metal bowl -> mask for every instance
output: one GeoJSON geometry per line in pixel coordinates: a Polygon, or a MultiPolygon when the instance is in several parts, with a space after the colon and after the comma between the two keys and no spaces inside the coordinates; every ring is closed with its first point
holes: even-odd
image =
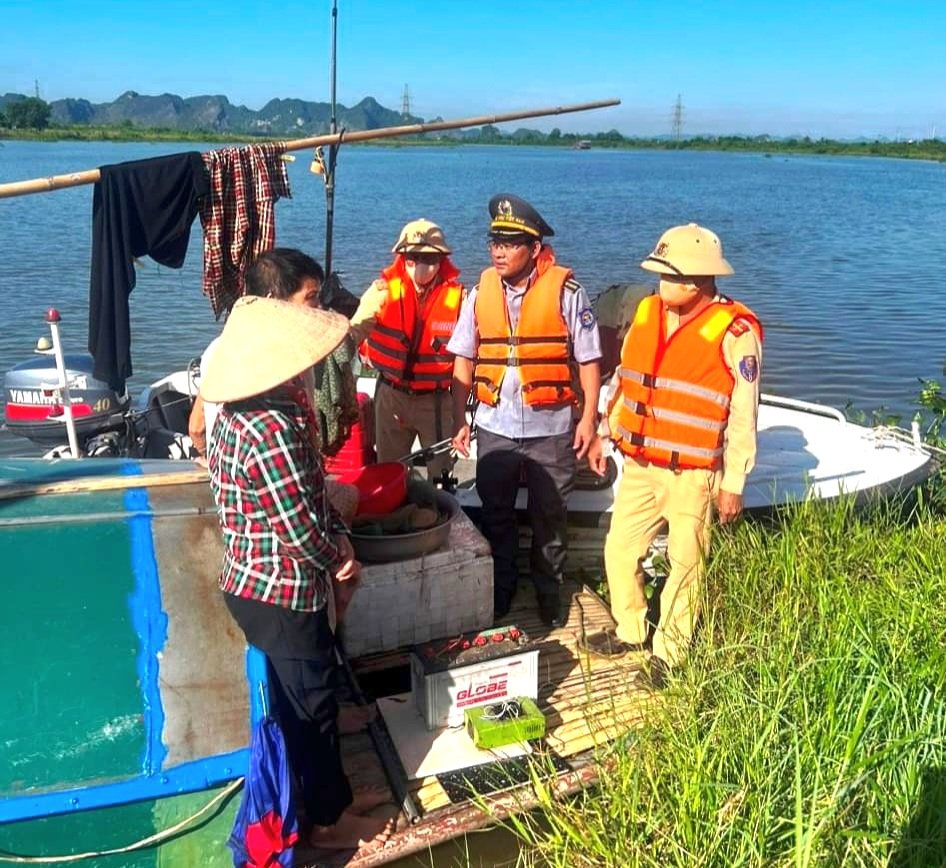
{"type": "Polygon", "coordinates": [[[460,510],[458,502],[453,496],[442,491],[437,493],[437,511],[448,514],[446,520],[436,526],[422,530],[404,534],[369,535],[352,532],[351,537],[356,556],[362,562],[385,562],[405,560],[435,551],[444,545],[449,535],[452,524],[460,510]]]}

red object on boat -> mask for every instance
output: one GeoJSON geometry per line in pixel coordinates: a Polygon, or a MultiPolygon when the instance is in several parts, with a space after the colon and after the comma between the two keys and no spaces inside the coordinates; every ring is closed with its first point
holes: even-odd
{"type": "Polygon", "coordinates": [[[378,464],[369,464],[363,467],[335,472],[341,482],[353,485],[359,490],[359,501],[357,514],[387,514],[397,509],[405,502],[407,491],[408,467],[400,462],[387,462],[378,464]]]}
{"type": "Polygon", "coordinates": [[[374,445],[374,427],[372,399],[368,394],[359,392],[357,396],[359,412],[359,418],[352,425],[346,440],[334,455],[325,457],[324,463],[326,471],[331,474],[340,474],[358,469],[375,462],[374,445]]]}

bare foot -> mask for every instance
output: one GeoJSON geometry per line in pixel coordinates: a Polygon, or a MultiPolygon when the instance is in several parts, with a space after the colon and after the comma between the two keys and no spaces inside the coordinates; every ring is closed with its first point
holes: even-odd
{"type": "Polygon", "coordinates": [[[388,789],[381,787],[372,787],[359,790],[354,792],[352,802],[348,809],[352,813],[362,815],[378,806],[392,801],[392,795],[388,789]]]}
{"type": "Polygon", "coordinates": [[[382,848],[394,830],[395,820],[389,819],[359,816],[346,809],[334,826],[314,827],[309,838],[310,846],[319,849],[342,850],[356,849],[364,852],[368,852],[382,848]]]}
{"type": "Polygon", "coordinates": [[[363,706],[344,704],[340,706],[337,720],[339,734],[344,735],[351,735],[363,731],[376,714],[372,706],[363,706]]]}

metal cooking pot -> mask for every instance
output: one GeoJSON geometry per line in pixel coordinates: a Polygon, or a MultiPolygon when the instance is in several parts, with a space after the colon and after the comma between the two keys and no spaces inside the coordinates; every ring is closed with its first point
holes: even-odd
{"type": "Polygon", "coordinates": [[[435,551],[444,545],[449,535],[452,524],[460,510],[458,501],[451,495],[441,491],[437,493],[437,506],[439,511],[447,514],[447,519],[434,527],[403,534],[368,535],[351,532],[351,538],[356,556],[359,560],[367,562],[386,562],[404,560],[435,551]]]}

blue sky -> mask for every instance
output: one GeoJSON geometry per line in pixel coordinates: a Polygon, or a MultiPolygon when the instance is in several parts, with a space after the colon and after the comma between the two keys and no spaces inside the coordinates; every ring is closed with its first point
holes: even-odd
{"type": "MultiPolygon", "coordinates": [[[[946,2],[735,2],[554,0],[403,2],[376,0],[339,0],[338,98],[349,105],[370,94],[389,107],[400,108],[403,85],[409,84],[414,114],[450,118],[617,97],[622,107],[527,124],[579,131],[616,129],[631,136],[670,133],[673,102],[682,95],[685,133],[753,133],[907,137],[946,136],[946,2]]],[[[83,97],[95,102],[112,100],[128,88],[142,93],[221,94],[257,110],[271,97],[329,98],[330,0],[259,2],[103,0],[0,0],[0,92],[32,92],[37,78],[43,98],[83,97]]]]}

